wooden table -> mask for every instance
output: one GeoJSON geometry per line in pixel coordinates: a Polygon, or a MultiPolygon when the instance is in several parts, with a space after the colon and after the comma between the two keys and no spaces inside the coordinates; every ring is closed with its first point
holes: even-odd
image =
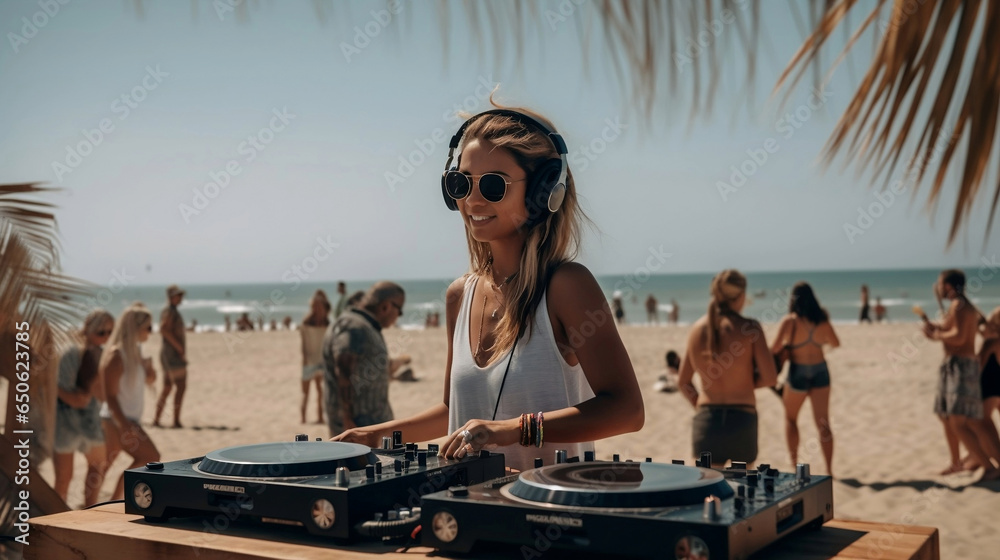
{"type": "MultiPolygon", "coordinates": [[[[174,519],[166,524],[149,524],[139,516],[125,514],[123,504],[111,504],[88,510],[65,512],[32,520],[29,546],[23,548],[25,560],[181,559],[214,560],[271,560],[276,559],[327,560],[331,558],[366,559],[410,559],[442,555],[424,546],[404,550],[397,545],[362,543],[349,547],[337,546],[322,538],[253,524],[231,526],[222,534],[206,532],[204,518],[174,519]]],[[[791,535],[754,556],[775,560],[863,559],[878,558],[884,560],[939,560],[939,536],[936,528],[851,521],[832,520],[820,530],[791,535]]],[[[477,558],[505,558],[520,557],[516,548],[489,546],[477,558]]],[[[548,551],[545,558],[577,558],[579,554],[548,551]]]]}

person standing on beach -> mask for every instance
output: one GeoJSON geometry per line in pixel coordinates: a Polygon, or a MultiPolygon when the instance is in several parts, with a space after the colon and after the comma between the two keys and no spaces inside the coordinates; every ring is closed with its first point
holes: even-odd
{"type": "Polygon", "coordinates": [[[102,384],[97,374],[103,345],[108,341],[114,327],[114,317],[102,308],[89,313],[85,319],[83,328],[76,334],[76,343],[61,354],[58,369],[58,393],[53,461],[55,477],[54,488],[59,496],[66,502],[74,468],[73,461],[75,452],[80,451],[86,458],[88,468],[84,486],[84,507],[96,504],[101,485],[92,484],[93,480],[101,480],[106,457],[105,438],[99,413],[104,394],[102,384]]]}
{"type": "MultiPolygon", "coordinates": [[[[106,399],[100,411],[107,455],[102,476],[123,450],[133,458],[130,469],[161,460],[159,452],[141,425],[144,406],[143,378],[148,384],[156,381],[151,361],[142,359],[140,344],[147,341],[152,331],[152,315],[142,304],[136,303],[126,309],[115,325],[106,348],[102,355],[99,371],[104,383],[104,392],[106,399]]],[[[124,498],[124,474],[123,472],[110,499],[119,500],[124,498]]],[[[101,488],[104,476],[94,482],[96,487],[101,488]]]]}
{"type": "Polygon", "coordinates": [[[346,430],[386,422],[394,418],[388,395],[391,376],[389,355],[381,330],[393,326],[402,315],[406,292],[398,284],[383,281],[375,284],[367,291],[357,307],[348,307],[344,313],[335,320],[323,342],[323,353],[326,386],[327,422],[333,436],[346,430]]]}
{"type": "Polygon", "coordinates": [[[615,292],[613,296],[612,305],[614,311],[614,315],[619,325],[624,324],[625,316],[623,305],[622,296],[620,292],[615,292]]]}
{"type": "Polygon", "coordinates": [[[984,415],[981,388],[981,373],[979,357],[975,350],[975,341],[980,315],[964,294],[966,279],[962,270],[950,269],[942,272],[935,285],[935,294],[951,301],[942,321],[938,323],[927,321],[923,322],[923,333],[928,339],[942,342],[945,358],[940,368],[934,411],[944,424],[946,437],[951,457],[951,464],[942,474],[960,471],[962,467],[958,451],[959,441],[966,446],[974,460],[985,468],[981,480],[1000,480],[1000,470],[992,465],[990,457],[1000,462],[1000,450],[993,444],[981,421],[984,415]]]}
{"type": "Polygon", "coordinates": [[[801,281],[792,288],[789,300],[789,314],[782,319],[771,350],[774,355],[786,349],[790,351],[788,380],[782,393],[785,410],[785,432],[792,465],[798,463],[797,452],[799,444],[798,415],[806,398],[810,399],[828,474],[832,475],[833,435],[829,418],[830,376],[823,352],[824,345],[834,348],[839,347],[840,343],[826,310],[821,307],[810,285],[801,281]]]}
{"type": "Polygon", "coordinates": [[[651,324],[658,324],[658,317],[657,300],[653,294],[650,294],[647,299],[645,303],[646,308],[647,312],[647,321],[651,324]]]}
{"type": "Polygon", "coordinates": [[[696,458],[703,452],[711,452],[713,465],[724,466],[727,460],[753,462],[758,454],[758,422],[754,389],[774,386],[777,379],[774,360],[768,348],[763,330],[759,322],[739,315],[746,302],[746,278],[738,271],[730,269],[723,271],[713,278],[710,291],[711,299],[707,314],[698,319],[692,327],[680,372],[679,385],[680,391],[696,410],[692,425],[692,452],[696,458]],[[699,374],[703,390],[700,394],[692,383],[695,371],[699,374]]]}
{"type": "Polygon", "coordinates": [[[880,323],[884,320],[887,320],[887,311],[886,307],[882,303],[880,297],[876,297],[874,310],[875,314],[875,321],[880,323]]]}
{"type": "Polygon", "coordinates": [[[870,316],[869,289],[867,285],[863,284],[861,287],[861,309],[859,317],[859,324],[865,322],[872,323],[872,320],[870,316]]]}
{"type": "MultiPolygon", "coordinates": [[[[993,412],[1000,409],[1000,306],[993,310],[985,321],[980,324],[980,332],[984,338],[979,353],[981,376],[980,384],[983,401],[983,415],[982,424],[985,440],[981,442],[985,450],[992,446],[1000,447],[1000,436],[993,420],[993,412]]],[[[969,456],[964,463],[964,467],[968,470],[974,470],[982,466],[969,456]]]]}
{"type": "Polygon", "coordinates": [[[323,348],[323,342],[327,329],[330,324],[329,316],[331,309],[331,304],[323,290],[316,290],[309,302],[309,311],[303,320],[300,331],[302,355],[302,373],[301,384],[303,393],[300,408],[301,423],[307,423],[306,412],[310,385],[315,383],[317,395],[317,405],[318,423],[324,423],[323,376],[324,367],[323,348]]]}
{"type": "Polygon", "coordinates": [[[183,319],[177,308],[182,302],[185,292],[176,285],[170,285],[166,291],[168,301],[160,316],[160,331],[162,339],[160,358],[163,374],[163,387],[157,402],[153,425],[159,427],[161,416],[171,391],[176,387],[173,404],[174,416],[173,428],[181,428],[180,415],[186,388],[187,365],[185,332],[183,319]]]}
{"type": "Polygon", "coordinates": [[[342,281],[337,284],[337,292],[339,295],[338,301],[334,313],[334,320],[341,315],[347,306],[347,293],[346,284],[342,281]]]}
{"type": "Polygon", "coordinates": [[[571,261],[579,247],[582,216],[563,138],[536,114],[500,108],[470,117],[453,137],[441,184],[446,206],[460,213],[469,250],[470,272],[452,282],[446,293],[447,356],[442,401],[413,417],[348,431],[334,439],[374,445],[394,430],[402,430],[407,441],[424,441],[444,436],[440,454],[451,459],[474,454],[485,448],[505,454],[506,467],[516,470],[532,469],[535,457],[554,465],[556,449],[566,450],[569,457],[583,457],[595,440],[641,429],[644,422],[643,399],[628,355],[611,318],[613,314],[595,277],[583,266],[571,261]],[[462,149],[455,168],[451,166],[456,148],[462,149]]]}
{"type": "Polygon", "coordinates": [[[675,299],[671,299],[671,308],[669,312],[668,319],[671,324],[677,325],[679,321],[679,305],[675,299]]]}

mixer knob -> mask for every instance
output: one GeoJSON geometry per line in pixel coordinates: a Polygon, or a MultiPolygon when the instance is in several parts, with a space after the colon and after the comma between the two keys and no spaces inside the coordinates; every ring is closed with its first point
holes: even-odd
{"type": "Polygon", "coordinates": [[[452,496],[461,497],[468,496],[469,492],[467,487],[462,485],[456,485],[458,486],[453,486],[449,488],[449,492],[452,496]]]}
{"type": "Polygon", "coordinates": [[[751,486],[756,486],[758,482],[759,477],[758,472],[754,471],[748,471],[747,474],[747,484],[751,486]]]}
{"type": "Polygon", "coordinates": [[[745,506],[745,497],[739,495],[734,498],[734,509],[737,516],[742,516],[745,506]]]}
{"type": "Polygon", "coordinates": [[[402,432],[397,430],[398,431],[393,431],[392,436],[392,443],[394,448],[402,447],[403,443],[402,432]]]}
{"type": "Polygon", "coordinates": [[[427,466],[427,451],[422,450],[417,452],[417,460],[418,466],[425,467],[427,466]]]}
{"type": "Polygon", "coordinates": [[[800,463],[796,465],[796,477],[799,481],[808,482],[810,479],[810,465],[806,463],[800,463]]]}
{"type": "Polygon", "coordinates": [[[381,449],[386,450],[391,450],[392,448],[392,443],[393,445],[392,438],[389,436],[383,436],[382,438],[382,442],[381,449]]]}
{"type": "Polygon", "coordinates": [[[402,464],[403,470],[407,472],[409,471],[411,461],[405,458],[402,464]]]}
{"type": "Polygon", "coordinates": [[[301,441],[308,441],[308,439],[309,439],[307,434],[298,434],[294,437],[296,442],[301,441]]]}
{"type": "Polygon", "coordinates": [[[365,468],[366,479],[370,481],[370,480],[374,480],[375,476],[375,466],[372,464],[368,464],[365,468]]]}
{"type": "Polygon", "coordinates": [[[411,512],[409,508],[400,508],[398,511],[398,518],[402,520],[402,519],[406,519],[410,517],[411,512]]]}
{"type": "Polygon", "coordinates": [[[767,476],[770,477],[777,477],[779,474],[779,470],[775,468],[769,468],[767,471],[767,476]]]}
{"type": "Polygon", "coordinates": [[[556,464],[567,463],[567,450],[556,450],[556,464]]]}
{"type": "Polygon", "coordinates": [[[764,484],[765,492],[768,494],[774,494],[774,478],[764,478],[764,484]]]}
{"type": "Polygon", "coordinates": [[[741,498],[745,497],[746,493],[746,489],[744,486],[740,485],[737,489],[737,496],[741,498]]]}
{"type": "Polygon", "coordinates": [[[534,460],[534,468],[539,468],[543,466],[543,459],[537,456],[534,460]]]}
{"type": "Polygon", "coordinates": [[[712,456],[711,452],[702,452],[700,456],[699,466],[706,468],[712,468],[712,456]]]}
{"type": "Polygon", "coordinates": [[[318,442],[323,441],[323,438],[322,437],[318,437],[314,440],[318,442]]]}
{"type": "Polygon", "coordinates": [[[613,462],[620,462],[620,455],[616,453],[617,454],[613,454],[613,462]]]}
{"type": "Polygon", "coordinates": [[[374,466],[375,470],[375,474],[380,476],[382,473],[382,464],[381,462],[377,462],[374,466]]]}
{"type": "Polygon", "coordinates": [[[732,469],[737,470],[741,470],[745,471],[747,468],[747,463],[745,462],[733,461],[731,467],[732,469]]]}
{"type": "Polygon", "coordinates": [[[336,470],[335,479],[335,485],[341,487],[345,487],[349,485],[350,470],[346,467],[340,467],[336,470]]]}
{"type": "Polygon", "coordinates": [[[651,457],[646,457],[645,460],[645,462],[650,463],[654,462],[653,461],[651,457]]]}
{"type": "Polygon", "coordinates": [[[752,486],[748,487],[747,486],[746,495],[747,499],[751,501],[755,499],[756,489],[756,487],[752,486]]]}
{"type": "Polygon", "coordinates": [[[586,450],[584,456],[584,461],[587,462],[593,462],[595,459],[595,455],[594,451],[590,450],[586,450]]]}
{"type": "Polygon", "coordinates": [[[683,460],[677,460],[675,459],[670,462],[675,465],[685,465],[685,461],[683,460]]]}
{"type": "Polygon", "coordinates": [[[428,453],[431,454],[435,455],[439,453],[440,449],[439,444],[433,443],[432,444],[428,444],[427,449],[428,453]]]}
{"type": "Polygon", "coordinates": [[[399,459],[395,459],[393,465],[394,472],[399,473],[403,472],[402,471],[402,467],[403,467],[402,463],[399,459]]]}
{"type": "Polygon", "coordinates": [[[479,457],[483,459],[490,457],[491,455],[490,451],[483,449],[482,448],[479,452],[479,457]]]}
{"type": "Polygon", "coordinates": [[[705,498],[703,509],[703,518],[707,521],[717,521],[721,515],[721,500],[715,496],[709,496],[705,498]]]}
{"type": "Polygon", "coordinates": [[[393,521],[398,520],[399,516],[399,512],[396,510],[391,510],[387,512],[387,520],[389,521],[393,521]]]}
{"type": "Polygon", "coordinates": [[[770,464],[762,463],[763,464],[759,464],[757,468],[758,472],[763,474],[765,472],[770,468],[770,464]]]}

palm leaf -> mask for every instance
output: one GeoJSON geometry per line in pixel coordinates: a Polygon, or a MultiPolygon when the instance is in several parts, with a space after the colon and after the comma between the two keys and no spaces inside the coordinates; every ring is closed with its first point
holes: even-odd
{"type": "MultiPolygon", "coordinates": [[[[828,163],[840,154],[858,165],[858,172],[871,172],[874,180],[890,180],[900,160],[906,160],[906,176],[915,178],[914,196],[928,171],[933,171],[926,205],[933,210],[939,205],[950,169],[961,173],[948,236],[949,245],[955,241],[982,191],[997,138],[998,104],[1000,96],[1000,36],[993,32],[1000,27],[1000,3],[975,0],[927,0],[923,2],[893,1],[889,11],[890,25],[879,43],[871,65],[826,146],[824,155],[828,163]],[[964,155],[955,156],[963,143],[964,155]]],[[[794,86],[808,66],[814,66],[820,49],[854,5],[854,0],[840,0],[832,4],[778,82],[778,86],[794,86]]],[[[854,35],[858,35],[883,13],[888,0],[880,0],[854,35]]],[[[994,190],[984,239],[988,239],[1000,197],[1000,182],[994,190]]]]}

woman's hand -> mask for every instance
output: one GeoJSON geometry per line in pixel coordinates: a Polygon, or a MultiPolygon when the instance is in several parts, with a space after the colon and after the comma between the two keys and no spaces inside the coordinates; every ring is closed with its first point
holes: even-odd
{"type": "Polygon", "coordinates": [[[330,441],[340,441],[361,444],[374,449],[379,448],[381,444],[380,431],[371,429],[370,427],[361,427],[348,429],[336,436],[330,439],[330,441]]]}
{"type": "Polygon", "coordinates": [[[471,420],[446,438],[441,447],[441,455],[449,459],[459,459],[471,454],[476,454],[483,449],[509,445],[519,442],[521,432],[519,424],[520,418],[499,421],[471,420]]]}

